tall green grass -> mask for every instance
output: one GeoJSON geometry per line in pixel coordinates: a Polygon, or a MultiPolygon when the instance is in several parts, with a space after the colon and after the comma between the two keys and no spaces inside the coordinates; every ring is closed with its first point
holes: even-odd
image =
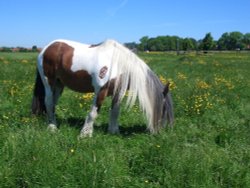
{"type": "Polygon", "coordinates": [[[0,80],[0,187],[250,187],[250,100],[250,54],[246,53],[208,54],[188,54],[178,55],[167,53],[145,53],[139,54],[157,74],[163,82],[170,81],[175,110],[175,125],[173,129],[167,128],[157,135],[150,135],[146,130],[145,120],[137,105],[129,111],[123,109],[120,117],[121,135],[110,135],[106,132],[110,105],[111,100],[107,99],[95,124],[95,130],[93,138],[78,140],[77,137],[91,104],[91,95],[75,93],[66,89],[57,106],[57,117],[60,127],[57,133],[48,132],[45,117],[35,117],[31,115],[30,110],[33,86],[35,78],[36,60],[37,53],[0,53],[0,65],[1,69],[0,80]]]}

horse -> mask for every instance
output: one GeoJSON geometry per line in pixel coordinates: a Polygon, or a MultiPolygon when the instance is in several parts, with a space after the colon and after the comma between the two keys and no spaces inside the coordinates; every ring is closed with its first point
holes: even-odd
{"type": "Polygon", "coordinates": [[[110,119],[107,131],[113,134],[119,133],[118,119],[121,100],[127,95],[126,105],[129,109],[134,105],[136,101],[139,101],[139,105],[146,117],[147,123],[147,129],[152,133],[158,133],[168,122],[171,127],[174,120],[172,98],[169,89],[169,82],[164,86],[156,75],[141,58],[117,41],[109,39],[99,44],[95,45],[84,44],[77,42],[68,40],[60,39],[51,42],[42,50],[38,56],[36,77],[31,108],[33,114],[37,115],[42,114],[47,114],[48,124],[48,128],[53,131],[57,130],[57,125],[55,115],[55,106],[65,86],[77,92],[85,93],[94,92],[93,103],[80,132],[80,137],[91,137],[93,133],[93,124],[99,113],[104,99],[108,96],[112,97],[110,115],[110,119]]]}

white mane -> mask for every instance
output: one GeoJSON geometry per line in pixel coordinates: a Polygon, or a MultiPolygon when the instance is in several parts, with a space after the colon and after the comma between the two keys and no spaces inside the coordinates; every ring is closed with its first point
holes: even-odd
{"type": "Polygon", "coordinates": [[[116,69],[118,75],[115,86],[115,92],[118,96],[119,100],[122,100],[124,97],[128,88],[129,90],[127,100],[127,106],[132,107],[138,97],[141,108],[145,114],[148,121],[148,127],[152,133],[158,130],[158,127],[155,127],[158,122],[154,122],[160,119],[157,117],[161,114],[161,110],[162,109],[158,110],[154,108],[161,108],[162,98],[162,93],[158,90],[163,90],[163,86],[156,75],[151,71],[147,64],[136,55],[128,49],[119,43],[113,40],[107,40],[99,47],[109,48],[113,48],[112,65],[112,69],[116,69]],[[156,115],[155,109],[158,113],[160,114],[156,115]]]}

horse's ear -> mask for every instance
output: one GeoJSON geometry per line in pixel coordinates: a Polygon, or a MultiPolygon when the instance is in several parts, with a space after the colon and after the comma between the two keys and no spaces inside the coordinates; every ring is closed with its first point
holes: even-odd
{"type": "Polygon", "coordinates": [[[164,88],[163,93],[164,97],[166,97],[169,91],[169,87],[170,83],[168,82],[167,82],[164,88]]]}

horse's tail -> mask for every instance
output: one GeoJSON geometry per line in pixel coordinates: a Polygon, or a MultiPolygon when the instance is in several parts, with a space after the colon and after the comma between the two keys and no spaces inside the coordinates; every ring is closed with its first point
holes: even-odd
{"type": "Polygon", "coordinates": [[[33,114],[38,115],[45,113],[46,113],[45,100],[45,89],[43,84],[42,81],[39,71],[37,70],[36,80],[35,83],[33,95],[32,104],[31,109],[33,114]]]}
{"type": "Polygon", "coordinates": [[[172,127],[174,124],[174,116],[173,103],[172,99],[171,94],[169,91],[167,94],[166,104],[167,103],[166,107],[167,109],[166,108],[167,112],[167,119],[170,127],[172,127]]]}

